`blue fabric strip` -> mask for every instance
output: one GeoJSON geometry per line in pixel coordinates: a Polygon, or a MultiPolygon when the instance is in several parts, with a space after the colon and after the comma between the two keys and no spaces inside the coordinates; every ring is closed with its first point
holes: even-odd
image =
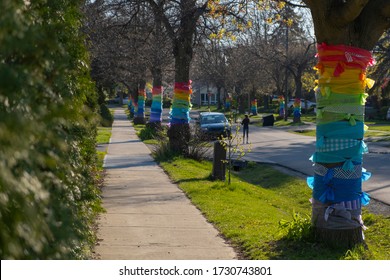
{"type": "Polygon", "coordinates": [[[337,121],[339,122],[334,122],[326,124],[317,125],[317,139],[321,137],[339,138],[352,139],[363,139],[364,135],[364,122],[356,121],[356,125],[352,126],[348,121],[337,121]]]}
{"type": "Polygon", "coordinates": [[[315,152],[310,159],[310,160],[314,162],[327,163],[331,163],[344,162],[348,160],[355,162],[358,164],[362,164],[363,156],[360,154],[358,154],[352,158],[349,158],[345,157],[339,153],[335,152],[333,153],[327,152],[320,153],[322,152],[315,152]]]}
{"type": "Polygon", "coordinates": [[[367,205],[369,201],[369,197],[366,193],[362,192],[362,178],[354,179],[346,179],[332,178],[332,172],[330,171],[326,176],[322,176],[316,175],[313,177],[308,177],[307,182],[308,186],[313,189],[313,198],[317,199],[323,203],[336,203],[344,201],[348,201],[357,199],[361,199],[363,205],[367,205]]]}

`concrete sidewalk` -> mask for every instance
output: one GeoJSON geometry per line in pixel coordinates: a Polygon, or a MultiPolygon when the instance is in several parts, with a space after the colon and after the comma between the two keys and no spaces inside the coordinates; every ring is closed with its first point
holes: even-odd
{"type": "Polygon", "coordinates": [[[219,235],[218,231],[209,223],[205,219],[200,212],[177,186],[173,184],[165,173],[154,161],[150,154],[150,150],[137,137],[134,130],[123,109],[117,108],[115,112],[111,138],[105,162],[106,175],[103,191],[103,206],[107,212],[101,215],[99,221],[98,236],[99,242],[95,249],[97,259],[134,260],[166,260],[170,259],[185,260],[237,259],[238,258],[232,247],[227,244],[219,235]]]}

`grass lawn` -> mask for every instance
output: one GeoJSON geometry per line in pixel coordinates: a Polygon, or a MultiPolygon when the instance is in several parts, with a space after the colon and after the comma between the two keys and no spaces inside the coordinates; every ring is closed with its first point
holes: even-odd
{"type": "Polygon", "coordinates": [[[290,116],[287,121],[283,120],[285,119],[277,120],[278,115],[274,114],[275,120],[274,126],[303,126],[307,123],[315,123],[316,121],[316,116],[313,114],[302,114],[301,119],[301,123],[295,123],[293,122],[293,118],[290,116]]]}
{"type": "MultiPolygon", "coordinates": [[[[390,133],[385,132],[387,131],[380,132],[382,131],[370,131],[370,128],[369,130],[365,132],[364,136],[365,138],[370,137],[390,137],[390,133]]],[[[310,136],[316,136],[316,131],[314,130],[304,130],[298,131],[299,130],[295,131],[291,131],[293,132],[301,135],[310,136]]]]}
{"type": "MultiPolygon", "coordinates": [[[[96,143],[99,144],[108,144],[111,137],[111,127],[98,127],[97,132],[96,143]]],[[[106,151],[96,151],[98,159],[98,167],[99,171],[102,171],[103,169],[103,164],[104,158],[106,154],[106,151]]]]}
{"type": "Polygon", "coordinates": [[[282,173],[266,165],[251,164],[243,170],[232,174],[232,184],[228,185],[220,181],[210,181],[210,175],[213,165],[207,161],[200,162],[188,159],[176,158],[168,162],[161,162],[160,164],[200,210],[210,222],[214,224],[219,230],[233,245],[239,249],[245,259],[386,259],[390,259],[390,217],[376,216],[365,211],[363,218],[369,229],[365,231],[367,247],[358,246],[352,250],[331,249],[312,241],[308,238],[303,238],[301,233],[310,223],[311,204],[310,203],[311,191],[306,185],[305,181],[282,173]],[[286,225],[290,226],[291,232],[283,231],[279,225],[279,221],[287,221],[286,225]]]}
{"type": "Polygon", "coordinates": [[[372,130],[382,131],[386,132],[390,132],[390,124],[386,125],[371,125],[368,127],[372,130]]]}
{"type": "Polygon", "coordinates": [[[111,127],[98,127],[98,131],[97,138],[96,137],[97,144],[108,144],[111,136],[111,127]]]}

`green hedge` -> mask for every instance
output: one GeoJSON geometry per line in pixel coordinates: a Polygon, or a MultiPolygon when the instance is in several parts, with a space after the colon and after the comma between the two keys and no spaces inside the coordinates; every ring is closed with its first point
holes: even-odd
{"type": "Polygon", "coordinates": [[[100,122],[103,127],[111,127],[113,122],[114,118],[112,114],[106,104],[100,104],[100,114],[101,120],[100,122]]]}
{"type": "Polygon", "coordinates": [[[93,85],[89,76],[88,59],[83,40],[79,31],[81,17],[79,11],[80,1],[47,1],[41,0],[31,1],[1,0],[0,6],[0,84],[0,259],[80,259],[89,257],[90,249],[95,239],[91,226],[100,207],[99,192],[94,181],[96,169],[95,139],[96,135],[96,98],[93,85]]]}

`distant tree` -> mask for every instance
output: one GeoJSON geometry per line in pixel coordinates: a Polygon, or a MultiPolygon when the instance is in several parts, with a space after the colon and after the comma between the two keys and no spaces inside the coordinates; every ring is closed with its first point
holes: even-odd
{"type": "Polygon", "coordinates": [[[194,63],[193,70],[195,80],[199,80],[206,83],[214,85],[217,89],[217,103],[218,109],[222,109],[222,101],[221,94],[222,88],[226,92],[226,82],[227,68],[225,51],[225,47],[217,40],[207,40],[197,46],[195,53],[194,63]]]}
{"type": "Polygon", "coordinates": [[[369,92],[371,96],[371,101],[375,100],[377,108],[382,106],[380,105],[385,105],[390,106],[390,70],[390,32],[388,29],[381,38],[378,42],[374,49],[374,52],[377,63],[376,65],[370,73],[375,80],[377,81],[374,86],[369,92]]]}

